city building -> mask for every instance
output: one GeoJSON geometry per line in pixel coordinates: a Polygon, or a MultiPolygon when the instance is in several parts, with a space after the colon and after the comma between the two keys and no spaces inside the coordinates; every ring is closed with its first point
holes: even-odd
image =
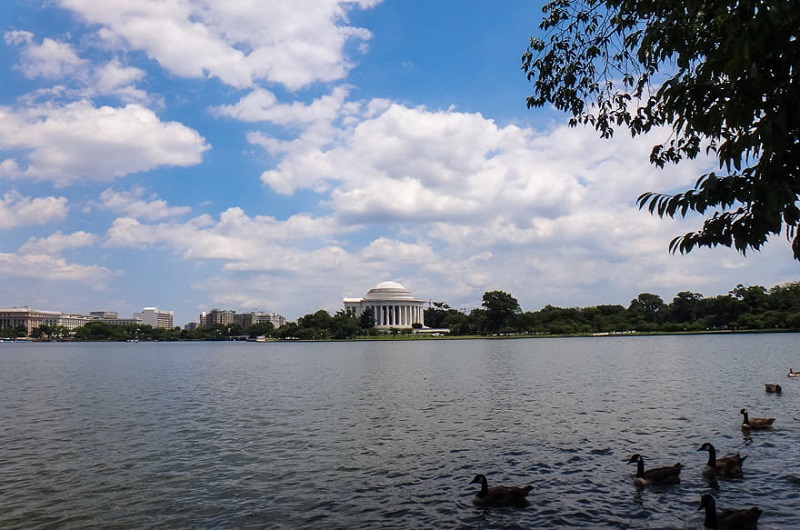
{"type": "Polygon", "coordinates": [[[227,326],[235,323],[235,311],[231,310],[222,310],[215,308],[208,312],[202,312],[200,315],[199,327],[206,327],[216,325],[220,325],[227,326]]]}
{"type": "Polygon", "coordinates": [[[59,325],[59,320],[62,314],[59,312],[38,310],[27,307],[22,308],[0,309],[0,329],[15,328],[24,328],[29,336],[31,331],[43,325],[52,326],[59,325]]]}
{"type": "Polygon", "coordinates": [[[137,312],[133,314],[134,319],[141,319],[142,323],[146,325],[149,325],[154,328],[172,329],[174,313],[173,311],[163,311],[154,307],[145,307],[141,312],[137,312]]]}
{"type": "Polygon", "coordinates": [[[236,313],[234,316],[234,322],[245,328],[255,325],[270,322],[276,330],[277,329],[286,324],[287,321],[285,317],[277,313],[259,312],[251,312],[249,313],[236,313]]]}
{"type": "Polygon", "coordinates": [[[101,322],[111,325],[120,326],[140,325],[145,324],[141,318],[100,318],[95,320],[101,322]]]}
{"type": "Polygon", "coordinates": [[[422,327],[424,322],[424,301],[420,299],[415,299],[407,289],[397,282],[387,281],[375,285],[363,298],[343,298],[345,311],[358,317],[367,309],[371,309],[375,319],[375,327],[382,330],[410,328],[415,327],[422,327]]]}
{"type": "Polygon", "coordinates": [[[110,319],[118,319],[118,313],[113,311],[90,311],[90,316],[103,320],[110,319]]]}
{"type": "Polygon", "coordinates": [[[58,325],[70,331],[74,330],[85,325],[86,323],[99,320],[96,317],[78,314],[70,314],[60,313],[57,324],[58,325]]]}

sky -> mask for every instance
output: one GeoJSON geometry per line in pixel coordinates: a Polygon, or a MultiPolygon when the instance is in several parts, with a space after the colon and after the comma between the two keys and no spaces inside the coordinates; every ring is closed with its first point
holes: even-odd
{"type": "Polygon", "coordinates": [[[383,280],[400,282],[416,297],[466,310],[479,307],[484,292],[499,290],[515,296],[523,310],[629,303],[641,293],[658,294],[668,303],[681,290],[709,297],[727,293],[738,285],[770,287],[799,279],[786,237],[775,237],[760,251],[743,255],[726,248],[696,250],[686,255],[668,253],[670,239],[700,226],[698,216],[666,221],[638,209],[636,199],[643,191],[672,192],[687,190],[713,161],[697,160],[659,170],[648,163],[649,150],[665,133],[633,139],[624,131],[605,141],[592,129],[567,127],[567,116],[550,108],[526,109],[525,97],[531,92],[519,59],[542,18],[540,1],[504,0],[269,0],[3,0],[0,4],[0,273],[0,307],[25,307],[71,313],[115,311],[125,318],[147,306],[174,311],[176,326],[198,320],[199,313],[213,308],[276,312],[292,320],[321,309],[336,313],[345,297],[358,297],[383,280]]]}

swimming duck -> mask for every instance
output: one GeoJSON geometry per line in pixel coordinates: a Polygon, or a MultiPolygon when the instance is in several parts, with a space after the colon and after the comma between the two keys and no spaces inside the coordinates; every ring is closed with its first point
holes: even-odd
{"type": "Polygon", "coordinates": [[[650,469],[645,472],[643,456],[635,454],[630,457],[628,464],[637,462],[637,472],[633,483],[638,486],[643,487],[650,485],[663,485],[676,484],[680,482],[680,473],[682,466],[679,462],[672,466],[668,466],[650,469]]]}
{"type": "Polygon", "coordinates": [[[742,429],[768,429],[772,427],[772,423],[776,420],[773,418],[749,418],[748,415],[747,409],[743,408],[739,411],[744,417],[742,425],[742,429]]]}
{"type": "Polygon", "coordinates": [[[767,393],[776,393],[780,394],[782,391],[782,387],[778,384],[765,384],[765,388],[767,393]]]}
{"type": "Polygon", "coordinates": [[[794,370],[790,368],[788,374],[789,377],[800,377],[800,372],[798,372],[792,371],[794,370]]]}
{"type": "Polygon", "coordinates": [[[528,502],[526,498],[528,494],[532,489],[530,485],[522,487],[496,485],[489,487],[486,477],[482,474],[477,474],[469,484],[478,483],[481,485],[481,489],[473,499],[473,503],[480,506],[491,506],[495,507],[506,506],[525,506],[528,502]]]}
{"type": "Polygon", "coordinates": [[[753,530],[757,529],[757,522],[762,511],[759,507],[754,507],[747,509],[726,509],[717,513],[715,500],[713,496],[709,494],[704,494],[701,498],[700,510],[705,508],[705,513],[704,528],[712,530],[753,530]]]}
{"type": "Polygon", "coordinates": [[[705,442],[697,451],[708,451],[709,455],[708,460],[703,470],[703,474],[707,476],[734,477],[738,477],[742,475],[742,464],[747,456],[742,457],[739,453],[724,456],[717,459],[715,447],[711,443],[705,442]]]}

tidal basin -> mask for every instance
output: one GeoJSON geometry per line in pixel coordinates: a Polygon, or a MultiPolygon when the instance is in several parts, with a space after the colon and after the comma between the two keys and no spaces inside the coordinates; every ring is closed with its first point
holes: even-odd
{"type": "Polygon", "coordinates": [[[166,528],[363,529],[453,528],[468,529],[550,528],[702,528],[701,494],[713,493],[719,508],[759,506],[763,511],[758,528],[800,528],[800,378],[787,378],[788,368],[800,369],[800,335],[775,333],[593,338],[390,341],[326,343],[0,343],[0,529],[162,529],[166,528]],[[532,485],[529,507],[480,510],[470,502],[477,488],[468,482],[480,472],[493,484],[532,485]],[[722,453],[746,453],[743,478],[710,482],[700,474],[708,453],[696,451],[706,441],[722,453]],[[626,463],[633,452],[642,454],[648,467],[683,463],[680,485],[643,489],[633,486],[634,466],[626,463]],[[740,428],[743,406],[755,417],[776,417],[773,430],[748,433],[740,428]],[[765,383],[780,383],[782,394],[766,394],[765,383]]]}

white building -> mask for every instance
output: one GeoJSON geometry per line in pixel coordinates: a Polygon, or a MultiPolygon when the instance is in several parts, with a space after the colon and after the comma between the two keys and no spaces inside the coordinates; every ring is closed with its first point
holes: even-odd
{"type": "Polygon", "coordinates": [[[48,311],[33,309],[28,306],[23,308],[18,308],[0,309],[0,329],[13,328],[24,328],[28,336],[33,329],[44,325],[53,326],[59,324],[60,312],[48,311]]]}
{"type": "Polygon", "coordinates": [[[287,321],[285,317],[277,313],[271,312],[251,312],[249,313],[236,313],[234,316],[234,322],[246,328],[255,325],[270,322],[276,330],[286,324],[287,321]]]}
{"type": "Polygon", "coordinates": [[[58,325],[63,327],[70,331],[74,330],[85,325],[86,323],[98,320],[95,317],[78,314],[67,314],[61,313],[58,320],[58,325]]]}
{"type": "Polygon", "coordinates": [[[371,309],[375,318],[375,327],[382,330],[412,328],[416,324],[420,327],[424,322],[424,300],[415,299],[407,289],[397,282],[387,281],[378,284],[374,287],[362,298],[347,298],[343,300],[345,311],[358,317],[367,309],[371,309]]]}
{"type": "Polygon", "coordinates": [[[173,325],[174,311],[162,311],[154,307],[146,307],[140,312],[134,313],[134,319],[141,319],[142,324],[149,325],[154,328],[172,329],[173,325]]]}

